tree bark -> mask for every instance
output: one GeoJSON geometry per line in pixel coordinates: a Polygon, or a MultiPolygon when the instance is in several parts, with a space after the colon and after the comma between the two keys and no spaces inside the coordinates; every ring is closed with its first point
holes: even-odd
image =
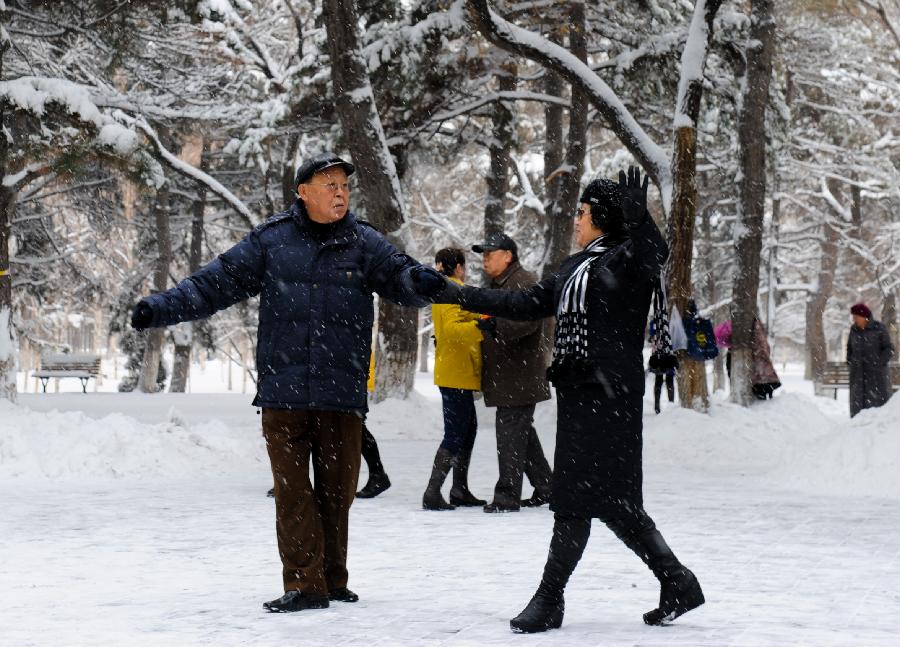
{"type": "MultiPolygon", "coordinates": [[[[191,356],[193,345],[193,322],[187,322],[177,326],[182,329],[174,333],[175,343],[173,365],[169,391],[182,393],[186,391],[187,383],[190,372],[191,356]]],[[[191,237],[190,241],[188,271],[189,275],[193,275],[200,267],[202,256],[202,246],[204,230],[204,214],[206,206],[206,187],[198,182],[197,189],[197,197],[192,206],[191,237]]],[[[199,168],[206,173],[209,169],[208,154],[208,138],[202,138],[202,147],[199,168]]]]}
{"type": "MultiPolygon", "coordinates": [[[[338,116],[341,123],[344,140],[352,155],[369,220],[401,250],[406,249],[406,240],[404,204],[397,172],[387,144],[359,43],[358,18],[355,2],[343,0],[324,0],[323,8],[331,65],[331,75],[338,116]]],[[[416,361],[417,339],[417,313],[415,309],[401,307],[380,298],[378,316],[379,338],[375,348],[376,358],[376,387],[374,397],[376,402],[389,397],[406,397],[412,390],[416,361]]]]}
{"type": "MultiPolygon", "coordinates": [[[[564,259],[571,253],[574,224],[573,214],[577,206],[586,153],[587,125],[589,97],[579,86],[573,85],[571,91],[571,103],[565,157],[562,166],[556,165],[546,170],[556,188],[556,200],[552,202],[553,209],[547,212],[550,219],[550,231],[548,248],[543,273],[545,277],[556,270],[564,259]]],[[[576,2],[571,5],[568,27],[570,51],[583,62],[587,62],[587,41],[585,29],[585,8],[583,2],[576,2]]]]}
{"type": "Polygon", "coordinates": [[[746,51],[746,69],[738,128],[740,173],[738,211],[738,231],[735,237],[736,266],[733,283],[732,321],[733,327],[732,348],[731,399],[746,407],[755,400],[751,390],[752,360],[751,347],[754,335],[754,320],[758,315],[758,293],[766,186],[766,164],[765,115],[772,71],[775,31],[774,0],[752,0],[751,7],[750,43],[746,51]]]}
{"type": "MultiPolygon", "coordinates": [[[[17,394],[16,369],[16,341],[14,336],[12,298],[12,278],[10,272],[10,252],[9,245],[15,195],[14,187],[8,187],[3,181],[8,170],[10,151],[10,143],[6,134],[10,132],[9,123],[12,117],[12,111],[5,100],[0,99],[0,399],[5,399],[15,402],[17,394]]],[[[0,78],[2,78],[4,56],[10,45],[8,41],[0,40],[0,78]]]]}
{"type": "Polygon", "coordinates": [[[807,295],[806,316],[807,378],[817,382],[821,382],[827,360],[827,342],[824,325],[824,314],[828,300],[832,296],[835,272],[839,254],[837,230],[827,220],[823,226],[823,236],[820,246],[820,268],[816,288],[807,295]]]}
{"type": "MultiPolygon", "coordinates": [[[[154,292],[163,292],[167,287],[169,267],[171,263],[171,244],[169,226],[169,194],[168,187],[164,184],[157,192],[153,208],[156,229],[157,257],[154,273],[154,292]]],[[[147,333],[147,343],[144,351],[140,376],[138,381],[137,390],[147,393],[154,393],[160,390],[157,379],[164,343],[165,330],[161,328],[152,328],[147,333]]]]}
{"type": "MultiPolygon", "coordinates": [[[[512,151],[515,142],[514,103],[501,100],[494,102],[492,120],[492,136],[489,142],[490,164],[486,178],[487,192],[484,214],[484,233],[485,237],[495,233],[502,233],[505,228],[506,215],[505,211],[506,197],[509,190],[509,173],[512,151]]],[[[497,73],[500,92],[513,92],[517,85],[517,72],[515,62],[508,60],[501,64],[497,73]]]]}
{"type": "MultiPolygon", "coordinates": [[[[673,188],[671,210],[667,224],[669,252],[665,273],[669,306],[676,306],[683,315],[693,292],[692,275],[694,229],[698,203],[696,168],[697,146],[697,130],[703,87],[702,71],[705,65],[706,53],[713,35],[713,22],[722,0],[697,1],[691,24],[705,25],[705,41],[693,45],[703,46],[703,62],[698,70],[692,67],[692,61],[687,60],[689,51],[682,55],[682,77],[680,81],[673,149],[672,168],[673,188]]],[[[692,359],[680,351],[678,379],[681,407],[707,411],[709,403],[705,363],[692,359]]]]}

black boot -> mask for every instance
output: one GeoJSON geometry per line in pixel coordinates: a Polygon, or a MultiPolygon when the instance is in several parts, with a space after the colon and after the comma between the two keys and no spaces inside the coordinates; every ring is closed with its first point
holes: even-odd
{"type": "Polygon", "coordinates": [[[677,574],[670,574],[665,580],[661,580],[661,589],[659,607],[643,615],[644,622],[649,625],[664,625],[674,620],[685,613],[704,604],[705,600],[702,590],[696,577],[689,569],[683,567],[677,574]]]}
{"type": "Polygon", "coordinates": [[[510,627],[513,632],[520,633],[535,633],[560,628],[564,615],[565,604],[562,595],[557,599],[547,597],[538,592],[532,598],[524,610],[514,618],[510,620],[510,627]]]}
{"type": "Polygon", "coordinates": [[[660,582],[661,586],[659,607],[643,615],[645,623],[652,625],[660,625],[668,623],[687,612],[704,604],[705,600],[702,590],[696,577],[691,571],[681,564],[669,547],[651,519],[642,511],[630,521],[606,522],[613,531],[651,570],[660,582]]]}
{"type": "Polygon", "coordinates": [[[382,493],[391,487],[391,483],[386,473],[374,473],[370,472],[368,480],[366,484],[361,490],[356,493],[356,497],[366,499],[375,497],[382,493]]]}
{"type": "Polygon", "coordinates": [[[565,605],[563,592],[570,576],[582,555],[590,533],[591,520],[588,518],[574,517],[556,514],[550,548],[542,579],[537,591],[527,606],[520,614],[510,621],[512,632],[533,633],[559,628],[562,623],[565,605]]]}
{"type": "Polygon", "coordinates": [[[468,485],[468,471],[472,452],[472,448],[467,449],[463,449],[457,457],[456,463],[453,469],[453,485],[450,492],[449,498],[450,504],[457,506],[470,507],[479,507],[484,506],[487,502],[476,497],[470,492],[468,485]]]}
{"type": "Polygon", "coordinates": [[[357,602],[359,599],[358,595],[346,587],[342,587],[340,588],[329,591],[329,600],[342,602],[353,603],[357,602]]]}
{"type": "Polygon", "coordinates": [[[524,499],[520,503],[521,507],[539,507],[549,503],[550,499],[549,494],[542,493],[535,490],[530,498],[524,499]]]}
{"type": "Polygon", "coordinates": [[[357,498],[373,498],[390,488],[391,483],[382,464],[377,443],[364,422],[362,426],[362,444],[361,449],[362,457],[365,461],[369,472],[369,477],[365,486],[356,494],[357,498]]]}
{"type": "Polygon", "coordinates": [[[441,493],[441,488],[454,462],[455,456],[448,450],[442,447],[437,452],[434,459],[432,473],[425,492],[423,496],[423,509],[428,510],[442,511],[445,510],[454,510],[455,506],[447,503],[444,499],[441,493]]]}
{"type": "Polygon", "coordinates": [[[263,604],[263,607],[268,611],[274,613],[283,613],[294,612],[309,609],[323,609],[329,607],[329,601],[327,597],[320,595],[306,593],[295,590],[291,590],[286,592],[282,597],[263,604]]]}

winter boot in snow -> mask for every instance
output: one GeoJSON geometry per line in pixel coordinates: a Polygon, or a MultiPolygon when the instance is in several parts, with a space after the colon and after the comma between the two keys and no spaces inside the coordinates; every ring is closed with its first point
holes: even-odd
{"type": "Polygon", "coordinates": [[[539,507],[549,503],[550,497],[549,495],[535,490],[530,498],[524,499],[520,502],[521,507],[539,507]]]}
{"type": "Polygon", "coordinates": [[[458,456],[456,464],[453,469],[453,484],[449,496],[450,505],[468,507],[478,507],[483,506],[488,502],[477,498],[470,492],[468,485],[468,471],[472,452],[472,448],[467,449],[463,449],[458,456]]]}
{"type": "Polygon", "coordinates": [[[356,495],[357,498],[374,498],[391,487],[391,483],[382,464],[378,447],[374,438],[363,422],[362,433],[362,456],[366,463],[369,473],[368,482],[356,495]]]}
{"type": "Polygon", "coordinates": [[[366,485],[361,490],[356,493],[356,497],[366,499],[375,497],[382,493],[391,487],[391,483],[386,473],[374,473],[370,472],[366,485]]]}
{"type": "Polygon", "coordinates": [[[443,498],[441,492],[441,488],[455,460],[455,456],[447,449],[440,447],[437,452],[434,459],[432,473],[425,492],[423,496],[423,508],[426,510],[432,510],[439,511],[455,509],[455,506],[447,503],[443,498]]]}
{"type": "Polygon", "coordinates": [[[660,582],[661,586],[659,607],[643,615],[644,620],[647,625],[660,625],[668,623],[687,612],[704,604],[705,600],[702,590],[696,577],[692,572],[680,563],[650,519],[644,515],[643,527],[639,527],[635,530],[620,522],[607,522],[610,528],[651,570],[660,582]]]}
{"type": "Polygon", "coordinates": [[[274,498],[275,494],[275,490],[274,487],[270,489],[269,489],[267,493],[267,497],[272,498],[274,498]]]}
{"type": "Polygon", "coordinates": [[[560,628],[563,620],[565,606],[563,597],[553,598],[542,594],[539,590],[532,598],[524,610],[514,618],[510,620],[510,627],[513,632],[520,633],[535,633],[560,628]]]}
{"type": "Polygon", "coordinates": [[[264,609],[273,613],[283,613],[294,612],[309,609],[323,609],[329,607],[329,601],[327,597],[295,590],[291,590],[286,592],[282,597],[263,604],[264,609]]]}
{"type": "Polygon", "coordinates": [[[342,587],[329,591],[329,600],[342,602],[353,603],[357,602],[359,599],[358,595],[346,587],[342,587]]]}
{"type": "Polygon", "coordinates": [[[565,607],[563,592],[568,581],[583,553],[590,534],[591,519],[556,514],[551,543],[541,582],[536,593],[523,611],[509,622],[512,631],[519,633],[534,633],[559,628],[562,623],[565,607]]]}

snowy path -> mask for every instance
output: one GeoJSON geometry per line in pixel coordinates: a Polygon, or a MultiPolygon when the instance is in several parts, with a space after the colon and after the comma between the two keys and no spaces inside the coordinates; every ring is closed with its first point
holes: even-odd
{"type": "MultiPolygon", "coordinates": [[[[351,587],[361,595],[361,603],[290,615],[264,615],[260,603],[280,594],[280,568],[275,547],[273,505],[264,495],[269,482],[264,469],[243,479],[165,480],[0,480],[0,597],[0,643],[6,645],[674,645],[679,646],[824,645],[898,645],[896,620],[900,605],[900,506],[888,499],[819,497],[771,489],[755,480],[700,475],[673,467],[647,466],[646,506],[682,559],[700,575],[709,604],[666,628],[644,627],[639,614],[654,606],[658,590],[652,575],[599,524],[569,589],[564,629],[535,637],[511,635],[506,621],[525,604],[538,581],[553,518],[546,508],[497,517],[474,510],[427,514],[417,507],[435,443],[418,440],[383,441],[384,459],[395,485],[384,497],[354,505],[351,524],[351,587]]],[[[484,428],[476,451],[472,490],[486,497],[496,476],[491,429],[484,428]]]]}

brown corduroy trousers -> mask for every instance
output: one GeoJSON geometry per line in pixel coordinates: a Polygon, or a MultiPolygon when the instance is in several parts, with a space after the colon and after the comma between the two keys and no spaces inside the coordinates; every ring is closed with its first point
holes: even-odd
{"type": "Polygon", "coordinates": [[[297,590],[325,596],[329,591],[348,586],[347,558],[349,510],[355,496],[361,458],[361,419],[357,414],[333,411],[262,409],[262,425],[274,478],[277,541],[283,568],[284,591],[297,590]],[[310,457],[312,461],[315,486],[310,481],[310,457]]]}

